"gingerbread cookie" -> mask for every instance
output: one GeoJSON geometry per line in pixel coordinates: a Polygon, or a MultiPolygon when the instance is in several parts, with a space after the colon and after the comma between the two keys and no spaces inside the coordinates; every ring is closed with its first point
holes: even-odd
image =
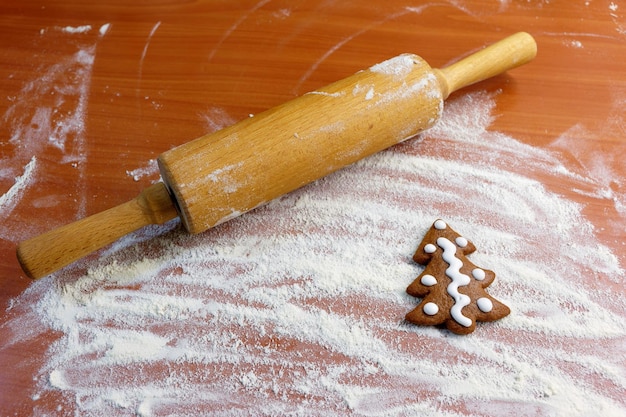
{"type": "Polygon", "coordinates": [[[485,322],[499,319],[511,313],[509,308],[488,294],[485,290],[495,279],[495,272],[477,267],[465,257],[476,250],[475,245],[453,230],[442,220],[436,220],[424,237],[413,257],[416,262],[426,266],[425,270],[418,277],[407,289],[407,294],[424,299],[417,307],[405,316],[408,321],[421,325],[439,325],[444,323],[449,330],[458,334],[467,334],[474,331],[477,321],[485,322]]]}

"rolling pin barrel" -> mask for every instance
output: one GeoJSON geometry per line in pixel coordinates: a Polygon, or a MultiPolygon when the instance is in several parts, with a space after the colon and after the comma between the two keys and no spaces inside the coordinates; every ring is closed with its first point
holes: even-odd
{"type": "Polygon", "coordinates": [[[158,160],[162,177],[176,201],[183,222],[190,233],[198,233],[239,215],[363,158],[398,143],[431,127],[442,116],[443,100],[456,90],[523,64],[533,59],[536,53],[536,43],[529,34],[520,32],[490,46],[442,70],[433,70],[420,56],[404,54],[388,60],[321,89],[310,93],[227,128],[178,147],[161,155],[158,160]]]}
{"type": "Polygon", "coordinates": [[[442,114],[444,101],[453,91],[529,62],[536,55],[536,44],[531,36],[522,32],[504,39],[446,68],[433,70],[421,57],[410,54],[400,55],[321,89],[314,91],[217,132],[202,137],[164,153],[157,159],[164,182],[150,187],[134,200],[23,242],[18,247],[18,258],[24,270],[32,278],[43,277],[139,228],[152,223],[162,223],[179,215],[188,232],[198,233],[241,214],[359,160],[409,138],[434,125],[442,114]]]}
{"type": "Polygon", "coordinates": [[[162,154],[158,160],[163,179],[177,201],[183,223],[191,233],[201,232],[365,157],[389,147],[430,127],[439,119],[443,108],[443,99],[437,78],[428,64],[418,56],[406,54],[393,58],[319,90],[307,94],[215,133],[200,138],[162,154]]]}

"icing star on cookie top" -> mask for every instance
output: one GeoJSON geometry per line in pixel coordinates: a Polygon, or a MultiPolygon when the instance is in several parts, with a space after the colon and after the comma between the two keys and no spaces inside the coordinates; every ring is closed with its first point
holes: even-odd
{"type": "Polygon", "coordinates": [[[416,262],[426,266],[425,270],[407,287],[407,293],[423,299],[417,307],[406,315],[406,319],[413,323],[423,325],[437,325],[444,324],[450,330],[458,334],[467,334],[474,331],[477,321],[485,322],[499,319],[511,313],[509,308],[488,294],[485,289],[495,280],[495,272],[477,267],[465,257],[476,250],[474,244],[449,227],[444,220],[435,221],[423,239],[413,257],[416,262]]]}

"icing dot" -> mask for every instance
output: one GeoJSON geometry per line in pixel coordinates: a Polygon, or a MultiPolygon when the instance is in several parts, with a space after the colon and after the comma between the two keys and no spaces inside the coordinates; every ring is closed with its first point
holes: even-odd
{"type": "Polygon", "coordinates": [[[472,274],[474,278],[480,281],[484,280],[486,275],[485,276],[485,271],[479,268],[474,268],[476,269],[472,270],[472,274]]]}
{"type": "Polygon", "coordinates": [[[432,286],[436,284],[437,282],[436,278],[434,276],[427,274],[425,275],[423,275],[421,279],[421,283],[426,286],[432,286]]]}
{"type": "Polygon", "coordinates": [[[425,244],[424,250],[425,252],[431,254],[429,253],[434,253],[436,250],[436,246],[432,244],[427,244],[426,246],[425,244]]]}
{"type": "Polygon", "coordinates": [[[462,237],[457,237],[455,241],[458,246],[462,248],[466,247],[468,245],[468,241],[466,238],[462,237]]]}
{"type": "Polygon", "coordinates": [[[436,229],[441,230],[446,229],[447,225],[446,224],[443,220],[437,220],[436,222],[435,220],[434,226],[436,229]]]}
{"type": "Polygon", "coordinates": [[[435,303],[429,302],[423,306],[423,310],[425,314],[432,316],[438,313],[439,309],[439,308],[435,303]]]}
{"type": "Polygon", "coordinates": [[[493,304],[491,300],[487,298],[483,297],[477,300],[477,305],[479,309],[483,312],[487,313],[493,310],[493,304]]]}

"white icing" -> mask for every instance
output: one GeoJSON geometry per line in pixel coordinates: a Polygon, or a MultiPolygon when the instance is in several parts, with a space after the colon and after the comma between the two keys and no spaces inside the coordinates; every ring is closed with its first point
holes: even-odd
{"type": "Polygon", "coordinates": [[[462,237],[457,237],[455,240],[456,244],[460,247],[463,248],[467,246],[468,245],[468,241],[466,238],[462,237]]]}
{"type": "Polygon", "coordinates": [[[437,284],[437,281],[435,277],[431,275],[427,274],[424,274],[421,279],[421,283],[426,286],[433,286],[437,284]]]}
{"type": "Polygon", "coordinates": [[[456,257],[456,245],[446,238],[441,237],[437,239],[437,243],[444,251],[442,257],[450,266],[446,269],[446,274],[452,281],[447,288],[447,293],[456,301],[450,310],[451,315],[456,322],[465,327],[469,327],[473,324],[471,319],[462,314],[462,308],[470,304],[471,300],[470,297],[459,292],[459,287],[468,285],[470,282],[470,277],[460,272],[460,270],[463,265],[462,261],[456,257]]]}
{"type": "Polygon", "coordinates": [[[436,246],[432,244],[427,244],[426,246],[425,244],[424,251],[427,253],[431,254],[435,252],[436,250],[436,246]]]}
{"type": "Polygon", "coordinates": [[[474,268],[476,269],[472,270],[472,276],[476,279],[480,281],[484,280],[486,276],[485,271],[479,268],[474,268]]]}
{"type": "Polygon", "coordinates": [[[446,224],[443,220],[438,220],[434,223],[434,227],[439,230],[443,230],[446,229],[447,225],[446,224]]]}
{"type": "Polygon", "coordinates": [[[493,310],[493,304],[491,300],[485,297],[484,297],[477,299],[477,305],[479,309],[483,312],[487,313],[493,310]]]}
{"type": "Polygon", "coordinates": [[[432,316],[437,314],[439,310],[439,308],[435,303],[429,302],[423,306],[423,310],[425,314],[432,316]]]}

